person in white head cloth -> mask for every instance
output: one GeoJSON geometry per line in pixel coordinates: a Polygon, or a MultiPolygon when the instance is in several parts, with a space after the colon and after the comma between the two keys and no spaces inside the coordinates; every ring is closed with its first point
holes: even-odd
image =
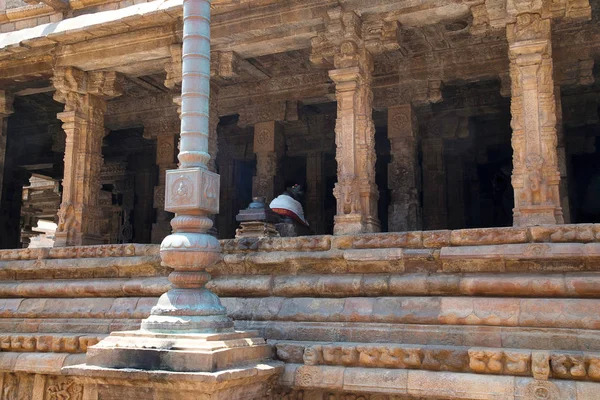
{"type": "Polygon", "coordinates": [[[296,184],[289,188],[282,194],[272,200],[269,206],[273,211],[283,217],[288,217],[297,222],[307,227],[310,226],[309,225],[305,218],[302,205],[300,201],[303,194],[302,187],[296,184]]]}

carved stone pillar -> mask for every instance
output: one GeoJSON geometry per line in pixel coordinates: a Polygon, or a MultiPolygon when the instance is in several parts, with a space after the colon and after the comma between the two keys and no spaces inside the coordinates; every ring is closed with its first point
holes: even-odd
{"type": "Polygon", "coordinates": [[[164,238],[171,233],[171,228],[170,224],[173,214],[164,209],[165,203],[164,199],[165,193],[165,181],[166,171],[170,169],[176,168],[176,146],[178,127],[180,123],[178,116],[174,116],[170,118],[162,118],[155,121],[150,121],[144,128],[144,136],[156,139],[156,162],[158,170],[158,180],[157,184],[154,188],[153,206],[156,210],[156,221],[152,224],[151,239],[151,243],[161,243],[164,238]]]}
{"type": "Polygon", "coordinates": [[[512,142],[513,152],[513,169],[512,182],[515,193],[515,206],[513,216],[513,225],[520,226],[563,223],[559,189],[560,175],[557,156],[556,105],[554,90],[550,19],[544,19],[537,13],[526,12],[517,16],[516,23],[507,25],[507,34],[509,45],[511,84],[512,142]]]}
{"type": "Polygon", "coordinates": [[[569,164],[567,159],[565,135],[563,121],[562,101],[561,96],[561,90],[559,85],[555,85],[556,114],[557,122],[557,157],[558,167],[560,174],[560,181],[559,185],[560,201],[562,208],[564,223],[571,223],[571,215],[569,195],[568,174],[569,164]]]}
{"type": "Polygon", "coordinates": [[[306,196],[306,213],[310,228],[314,232],[318,234],[324,233],[324,197],[325,193],[324,170],[324,153],[316,150],[307,154],[306,163],[306,177],[307,181],[306,196]]]}
{"type": "Polygon", "coordinates": [[[55,70],[53,81],[56,89],[54,99],[65,104],[65,111],[57,115],[62,122],[66,135],[65,158],[62,201],[59,213],[59,222],[56,234],[55,247],[102,243],[100,232],[100,222],[102,211],[98,204],[100,185],[100,175],[103,162],[101,145],[106,132],[104,125],[104,114],[106,110],[106,100],[121,95],[121,84],[115,72],[85,72],[72,67],[62,67],[55,70]]]}
{"type": "Polygon", "coordinates": [[[417,157],[418,148],[417,147],[418,141],[417,137],[418,125],[411,104],[407,104],[395,107],[389,107],[388,112],[388,138],[390,142],[391,160],[388,169],[388,186],[391,192],[391,199],[389,207],[389,219],[388,224],[390,232],[399,231],[410,231],[420,229],[421,221],[421,207],[419,203],[419,190],[418,179],[419,169],[417,157]]]}
{"type": "Polygon", "coordinates": [[[353,41],[342,42],[335,64],[337,68],[329,73],[336,86],[337,111],[336,130],[336,158],[338,165],[338,181],[333,191],[337,201],[337,214],[334,219],[334,235],[377,232],[381,229],[377,214],[378,189],[375,181],[375,164],[376,158],[374,146],[375,127],[372,118],[372,104],[373,98],[371,89],[373,64],[372,57],[366,49],[359,49],[353,41]]]}
{"type": "MultiPolygon", "coordinates": [[[[2,205],[3,182],[4,168],[6,157],[7,131],[7,122],[8,118],[13,112],[13,96],[7,92],[3,91],[0,91],[0,208],[2,205]]],[[[0,218],[2,217],[2,213],[0,211],[0,218]]]]}
{"type": "MultiPolygon", "coordinates": [[[[423,216],[424,230],[448,229],[448,222],[446,180],[446,176],[443,139],[438,137],[424,138],[422,142],[423,166],[423,216]]],[[[436,132],[428,132],[430,135],[436,132]]]]}
{"type": "Polygon", "coordinates": [[[270,121],[268,122],[259,122],[254,125],[254,151],[257,160],[256,175],[253,180],[253,197],[265,197],[268,204],[283,188],[280,180],[279,167],[279,163],[284,151],[284,143],[282,133],[282,126],[276,121],[270,121]]]}

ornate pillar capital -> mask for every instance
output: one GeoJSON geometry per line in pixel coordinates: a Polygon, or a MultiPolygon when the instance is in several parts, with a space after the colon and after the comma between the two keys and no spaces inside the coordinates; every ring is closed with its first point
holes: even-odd
{"type": "Polygon", "coordinates": [[[104,103],[93,98],[87,98],[84,96],[91,96],[103,100],[107,100],[123,95],[123,76],[116,72],[106,71],[100,71],[86,72],[74,67],[58,67],[54,69],[53,84],[56,89],[54,100],[65,104],[65,111],[77,111],[84,110],[89,107],[106,107],[104,103]]]}
{"type": "Polygon", "coordinates": [[[525,14],[534,14],[538,15],[543,19],[565,19],[573,21],[586,21],[591,19],[591,8],[589,0],[554,0],[550,1],[540,0],[508,0],[494,1],[470,0],[468,4],[473,18],[471,33],[476,34],[480,34],[492,29],[501,29],[516,22],[519,18],[525,14]]]}

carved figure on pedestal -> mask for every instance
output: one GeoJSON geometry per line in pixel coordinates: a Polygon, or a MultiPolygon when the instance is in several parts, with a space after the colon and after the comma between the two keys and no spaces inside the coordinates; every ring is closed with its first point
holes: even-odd
{"type": "Polygon", "coordinates": [[[334,194],[338,202],[338,215],[353,214],[359,212],[359,205],[357,197],[354,193],[355,180],[351,177],[346,176],[342,176],[339,181],[335,186],[334,190],[334,194]]]}
{"type": "Polygon", "coordinates": [[[57,231],[61,232],[65,232],[74,231],[76,232],[80,230],[78,219],[76,218],[75,211],[73,204],[69,203],[64,203],[61,207],[58,214],[59,220],[57,231]]]}
{"type": "Polygon", "coordinates": [[[528,205],[542,205],[547,203],[548,193],[548,188],[547,181],[543,174],[543,169],[542,171],[544,160],[539,155],[534,154],[527,156],[526,163],[526,167],[529,172],[526,184],[526,189],[524,193],[526,197],[525,200],[528,205]]]}

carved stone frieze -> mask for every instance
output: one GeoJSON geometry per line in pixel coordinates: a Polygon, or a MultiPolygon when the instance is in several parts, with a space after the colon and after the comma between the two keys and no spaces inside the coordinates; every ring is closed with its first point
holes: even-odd
{"type": "Polygon", "coordinates": [[[168,116],[150,119],[145,119],[144,124],[144,138],[149,139],[162,137],[167,136],[173,137],[179,135],[180,125],[180,120],[178,115],[173,113],[173,114],[168,116]]]}
{"type": "Polygon", "coordinates": [[[147,255],[151,254],[157,250],[145,245],[125,244],[115,244],[113,245],[87,246],[81,246],[54,248],[24,249],[4,250],[0,251],[0,261],[22,260],[53,259],[90,258],[119,257],[129,257],[147,255]]]}
{"type": "Polygon", "coordinates": [[[222,241],[223,252],[230,253],[261,250],[259,251],[292,251],[303,252],[326,251],[330,250],[332,245],[332,238],[329,236],[306,236],[302,237],[275,238],[261,239],[237,239],[222,241]]]}
{"type": "Polygon", "coordinates": [[[533,377],[538,380],[547,380],[550,375],[551,368],[550,363],[550,356],[549,352],[545,351],[534,351],[532,354],[532,369],[533,377]]]}
{"type": "Polygon", "coordinates": [[[81,353],[86,351],[89,346],[92,346],[100,341],[102,337],[90,336],[63,336],[54,334],[40,335],[26,335],[2,334],[0,337],[0,348],[2,351],[35,352],[54,352],[81,353]]]}
{"type": "Polygon", "coordinates": [[[600,355],[596,353],[564,353],[518,349],[508,349],[476,347],[471,348],[447,346],[422,346],[399,344],[377,344],[347,343],[309,344],[302,342],[290,342],[285,341],[276,343],[278,358],[289,363],[302,363],[306,365],[323,365],[368,368],[417,369],[439,371],[449,371],[516,376],[532,376],[539,381],[550,378],[600,381],[600,355]]]}
{"type": "Polygon", "coordinates": [[[240,117],[238,123],[240,127],[250,126],[271,121],[277,121],[281,122],[286,120],[288,104],[284,101],[280,102],[258,104],[249,106],[243,109],[238,111],[240,117]]]}
{"type": "Polygon", "coordinates": [[[68,377],[50,376],[46,384],[47,388],[46,393],[46,400],[83,400],[83,385],[68,377]]]}

